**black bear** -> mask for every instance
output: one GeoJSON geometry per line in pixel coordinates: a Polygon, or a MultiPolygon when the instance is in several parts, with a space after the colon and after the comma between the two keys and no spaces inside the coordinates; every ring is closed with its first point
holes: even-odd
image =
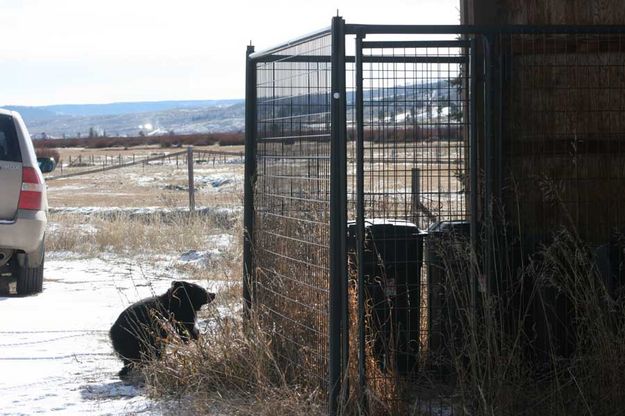
{"type": "Polygon", "coordinates": [[[199,331],[195,326],[196,312],[204,305],[214,301],[215,294],[208,292],[197,284],[175,280],[165,294],[141,300],[131,305],[122,312],[111,328],[109,334],[114,349],[125,364],[118,376],[125,377],[134,364],[146,359],[159,358],[163,347],[162,343],[167,334],[167,325],[171,325],[186,343],[190,338],[197,339],[199,331]]]}

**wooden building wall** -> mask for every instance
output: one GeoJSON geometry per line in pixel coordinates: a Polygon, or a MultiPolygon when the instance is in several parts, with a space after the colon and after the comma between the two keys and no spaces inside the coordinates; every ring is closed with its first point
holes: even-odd
{"type": "MultiPolygon", "coordinates": [[[[597,246],[607,243],[625,231],[625,36],[621,34],[579,34],[568,35],[514,35],[498,37],[491,46],[495,66],[493,124],[496,153],[494,165],[499,179],[495,184],[504,204],[508,223],[520,225],[520,230],[528,240],[537,243],[546,241],[552,233],[563,227],[575,232],[584,240],[597,246]]],[[[524,24],[540,25],[555,24],[577,25],[625,24],[625,1],[537,0],[465,0],[461,6],[463,23],[483,25],[524,24]]]]}

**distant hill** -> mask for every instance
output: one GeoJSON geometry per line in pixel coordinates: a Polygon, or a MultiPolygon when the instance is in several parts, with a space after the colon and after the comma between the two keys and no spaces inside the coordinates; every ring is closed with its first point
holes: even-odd
{"type": "Polygon", "coordinates": [[[3,107],[20,112],[33,136],[37,138],[44,137],[67,137],[88,136],[90,131],[100,134],[136,136],[140,131],[144,134],[165,134],[172,131],[182,134],[234,131],[243,129],[244,121],[244,99],[226,99],[224,100],[199,100],[115,103],[103,104],[67,104],[29,107],[8,105],[3,107]]]}
{"type": "Polygon", "coordinates": [[[76,104],[54,105],[42,107],[42,109],[50,111],[59,115],[80,116],[117,115],[136,113],[155,112],[175,109],[190,108],[213,107],[217,106],[220,107],[234,105],[244,101],[240,99],[230,99],[228,100],[206,100],[172,101],[140,102],[127,102],[103,104],[76,104]]]}
{"type": "Polygon", "coordinates": [[[52,111],[48,110],[43,107],[12,106],[5,106],[1,108],[4,108],[19,112],[25,121],[29,122],[50,119],[52,119],[59,116],[52,111]]]}
{"type": "MultiPolygon", "coordinates": [[[[15,106],[5,106],[21,113],[32,136],[36,138],[89,137],[91,133],[96,135],[121,136],[176,134],[196,134],[240,131],[244,129],[245,110],[244,99],[227,99],[223,100],[198,100],[112,103],[106,104],[65,104],[33,107],[15,106]]],[[[365,112],[375,119],[399,122],[409,121],[418,123],[436,117],[438,121],[457,121],[458,108],[461,98],[458,87],[448,80],[434,80],[424,83],[371,89],[364,92],[365,112]],[[404,104],[396,106],[397,101],[404,104]]],[[[288,97],[288,106],[282,105],[277,109],[279,118],[291,115],[307,114],[317,106],[321,109],[318,113],[323,115],[329,98],[323,93],[288,97]]],[[[353,91],[347,94],[348,105],[353,105],[355,97],[353,91]]],[[[314,117],[308,117],[310,123],[316,123],[314,117]]],[[[348,112],[348,118],[352,116],[352,112],[348,112]]]]}
{"type": "Polygon", "coordinates": [[[13,106],[9,105],[5,107],[20,112],[24,118],[29,118],[35,120],[41,120],[63,116],[77,116],[120,115],[125,114],[162,111],[175,109],[204,107],[225,106],[241,103],[244,100],[238,99],[226,99],[222,100],[193,100],[177,101],[173,100],[165,101],[131,102],[123,102],[99,104],[66,104],[30,107],[24,106],[13,106]]]}

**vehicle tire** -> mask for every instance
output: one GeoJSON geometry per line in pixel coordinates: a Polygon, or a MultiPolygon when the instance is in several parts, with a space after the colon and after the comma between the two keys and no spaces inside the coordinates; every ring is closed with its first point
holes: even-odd
{"type": "Polygon", "coordinates": [[[28,267],[28,262],[25,262],[24,266],[20,267],[18,265],[17,276],[17,294],[21,296],[33,294],[42,292],[43,288],[44,257],[42,259],[40,265],[36,267],[28,267]]]}

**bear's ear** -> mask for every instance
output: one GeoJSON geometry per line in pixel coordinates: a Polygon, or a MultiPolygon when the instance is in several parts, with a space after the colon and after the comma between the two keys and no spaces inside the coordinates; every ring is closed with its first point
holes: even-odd
{"type": "Polygon", "coordinates": [[[170,305],[178,308],[181,304],[182,296],[184,296],[184,290],[182,282],[178,282],[174,281],[171,286],[167,293],[169,298],[170,305]]]}
{"type": "Polygon", "coordinates": [[[184,286],[184,282],[180,281],[173,281],[171,287],[175,289],[176,288],[184,286]]]}

